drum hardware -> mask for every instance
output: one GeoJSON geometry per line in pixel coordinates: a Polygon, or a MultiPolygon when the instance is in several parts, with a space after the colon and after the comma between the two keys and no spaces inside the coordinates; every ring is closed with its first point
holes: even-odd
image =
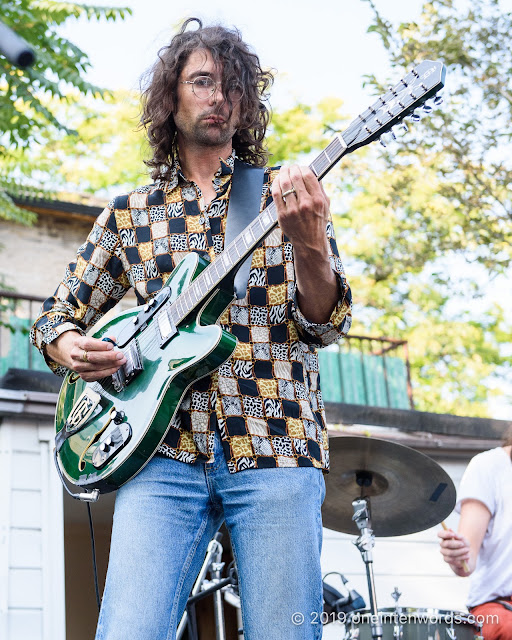
{"type": "Polygon", "coordinates": [[[394,589],[394,591],[390,594],[391,596],[395,602],[395,608],[397,611],[401,608],[398,605],[398,601],[402,594],[398,589],[399,588],[395,586],[394,589]]]}
{"type": "Polygon", "coordinates": [[[395,624],[393,628],[393,640],[401,640],[403,636],[403,626],[400,622],[400,616],[402,612],[402,608],[399,606],[398,601],[402,594],[398,589],[399,588],[395,586],[394,590],[391,594],[391,596],[395,602],[395,611],[396,619],[395,624]]]}
{"type": "Polygon", "coordinates": [[[397,617],[396,621],[393,627],[393,640],[401,640],[403,636],[403,625],[399,622],[399,618],[397,617]]]}
{"type": "MultiPolygon", "coordinates": [[[[222,596],[219,585],[222,583],[222,573],[225,563],[221,561],[222,553],[222,549],[215,554],[215,561],[212,562],[210,568],[211,580],[204,581],[202,588],[202,596],[211,590],[213,592],[215,625],[217,640],[226,640],[225,623],[222,596]]],[[[226,584],[230,584],[231,580],[226,584]]]]}
{"type": "MultiPolygon", "coordinates": [[[[420,608],[400,607],[400,614],[396,614],[396,607],[378,610],[383,624],[383,640],[396,640],[396,626],[400,625],[400,640],[483,640],[480,636],[474,634],[479,632],[480,627],[469,614],[450,610],[440,610],[428,608],[420,608]]],[[[349,619],[345,632],[344,640],[371,640],[371,622],[373,615],[369,610],[362,612],[354,612],[349,619]]]]}
{"type": "MultiPolygon", "coordinates": [[[[361,534],[354,543],[360,552],[366,568],[367,579],[370,602],[370,607],[372,615],[371,628],[373,640],[382,640],[382,624],[377,606],[373,566],[373,555],[372,551],[375,544],[375,538],[371,525],[370,508],[368,500],[364,498],[353,500],[352,504],[354,512],[353,519],[361,534]]],[[[360,475],[356,474],[358,483],[361,482],[361,486],[371,486],[371,478],[366,474],[360,475]]]]}
{"type": "Polygon", "coordinates": [[[237,584],[236,573],[234,567],[229,570],[229,577],[223,579],[222,574],[225,564],[222,560],[223,547],[220,542],[222,535],[219,531],[209,543],[203,564],[197,577],[188,600],[186,609],[177,628],[176,639],[181,640],[187,628],[189,640],[198,640],[197,624],[195,610],[195,602],[213,594],[214,600],[214,609],[216,640],[226,640],[226,634],[222,594],[222,590],[230,587],[232,588],[237,584]],[[210,579],[205,578],[210,572],[210,579]]]}
{"type": "Polygon", "coordinates": [[[323,591],[324,611],[327,615],[326,618],[327,622],[323,622],[323,625],[340,618],[343,615],[360,609],[364,609],[366,605],[364,598],[354,589],[350,588],[348,579],[342,574],[338,572],[329,572],[323,576],[323,591]],[[340,578],[344,588],[348,593],[344,596],[330,584],[326,582],[327,577],[335,575],[340,578]]]}

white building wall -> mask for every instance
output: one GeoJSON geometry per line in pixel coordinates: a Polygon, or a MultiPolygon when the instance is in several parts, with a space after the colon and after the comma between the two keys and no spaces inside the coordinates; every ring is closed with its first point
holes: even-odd
{"type": "MultiPolygon", "coordinates": [[[[391,593],[396,586],[402,594],[399,603],[403,606],[423,609],[430,608],[441,610],[466,611],[465,603],[469,585],[468,580],[455,576],[440,554],[437,533],[441,529],[440,525],[412,535],[376,538],[374,550],[374,569],[378,609],[395,606],[391,593]]],[[[350,583],[365,599],[367,608],[370,607],[365,566],[359,552],[353,543],[356,539],[356,535],[348,535],[325,529],[322,559],[322,567],[324,575],[328,572],[335,571],[342,573],[349,579],[350,583]]],[[[457,490],[467,464],[466,460],[446,462],[441,459],[436,459],[451,477],[457,490]]],[[[344,634],[340,624],[328,624],[324,630],[324,640],[340,640],[344,634]]],[[[456,530],[459,516],[453,514],[446,519],[447,525],[456,530]]],[[[337,580],[330,583],[340,590],[341,581],[337,580]]]]}
{"type": "Polygon", "coordinates": [[[5,417],[0,424],[0,636],[4,640],[65,640],[64,563],[64,551],[62,489],[53,467],[52,455],[53,427],[50,421],[27,420],[5,417]]]}

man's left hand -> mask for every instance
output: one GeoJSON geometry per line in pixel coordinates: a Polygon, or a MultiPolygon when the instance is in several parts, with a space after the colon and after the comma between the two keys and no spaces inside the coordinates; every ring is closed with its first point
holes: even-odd
{"type": "Polygon", "coordinates": [[[324,255],[328,255],[328,250],[326,234],[326,225],[329,219],[329,207],[330,203],[321,183],[309,168],[296,165],[282,168],[272,184],[272,195],[276,206],[279,223],[282,230],[293,245],[295,250],[307,253],[320,253],[324,255]]]}
{"type": "Polygon", "coordinates": [[[339,286],[329,260],[330,249],[325,227],[329,220],[329,201],[320,182],[309,168],[294,166],[281,168],[272,185],[272,193],[281,229],[293,246],[295,275],[297,287],[297,298],[300,310],[310,322],[321,324],[327,322],[339,298],[339,286]]]}

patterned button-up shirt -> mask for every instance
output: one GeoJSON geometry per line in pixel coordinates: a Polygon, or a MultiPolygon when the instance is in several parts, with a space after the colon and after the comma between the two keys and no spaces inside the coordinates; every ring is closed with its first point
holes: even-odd
{"type": "MultiPolygon", "coordinates": [[[[293,248],[278,227],[254,250],[246,298],[235,300],[219,319],[220,325],[239,339],[231,358],[215,373],[192,384],[172,422],[158,453],[189,463],[212,456],[214,430],[218,426],[230,472],[252,468],[313,466],[328,469],[328,444],[324,407],[320,390],[316,348],[337,341],[349,330],[351,318],[351,297],[337,249],[332,225],[329,221],[326,231],[329,240],[331,265],[338,277],[340,298],[327,324],[313,324],[304,317],[296,304],[293,248]]],[[[54,372],[64,375],[67,370],[48,359],[43,346],[68,330],[77,330],[82,333],[100,319],[132,286],[141,305],[160,290],[173,269],[188,252],[194,251],[214,259],[223,251],[225,226],[234,160],[233,155],[222,161],[213,181],[217,196],[206,207],[199,187],[186,179],[176,162],[169,180],[137,189],[129,194],[115,198],[98,217],[88,238],[78,251],[77,259],[68,266],[63,280],[53,296],[46,300],[32,330],[31,340],[42,352],[54,372]]],[[[271,202],[270,187],[278,169],[266,168],[264,176],[261,210],[271,202]]]]}

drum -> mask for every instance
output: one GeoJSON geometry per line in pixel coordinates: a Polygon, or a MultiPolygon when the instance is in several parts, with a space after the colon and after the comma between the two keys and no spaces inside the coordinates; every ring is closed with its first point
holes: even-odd
{"type": "MultiPolygon", "coordinates": [[[[427,609],[403,607],[396,608],[379,608],[383,632],[383,640],[475,640],[479,637],[479,625],[475,624],[471,614],[447,610],[427,609]]],[[[371,624],[372,620],[371,612],[367,611],[353,612],[347,617],[344,640],[372,640],[371,624]]]]}

